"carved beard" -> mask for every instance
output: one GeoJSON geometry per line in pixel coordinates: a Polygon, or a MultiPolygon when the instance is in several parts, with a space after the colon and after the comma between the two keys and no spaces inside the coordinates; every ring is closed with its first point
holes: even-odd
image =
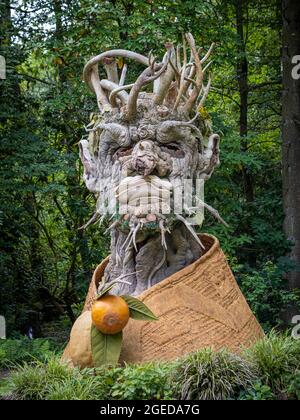
{"type": "Polygon", "coordinates": [[[189,215],[190,209],[185,208],[175,212],[178,194],[182,193],[185,180],[205,179],[209,177],[218,162],[218,136],[211,138],[208,146],[203,148],[202,139],[193,133],[193,129],[183,121],[167,122],[158,120],[156,109],[152,109],[146,119],[140,118],[140,122],[135,127],[112,123],[95,123],[96,128],[90,133],[89,142],[85,140],[81,141],[81,158],[84,165],[84,178],[88,188],[98,194],[97,215],[115,212],[111,232],[111,257],[105,271],[105,282],[110,282],[121,276],[126,277],[131,284],[117,284],[111,293],[137,295],[198,259],[203,253],[202,244],[193,229],[184,218],[189,215]]]}

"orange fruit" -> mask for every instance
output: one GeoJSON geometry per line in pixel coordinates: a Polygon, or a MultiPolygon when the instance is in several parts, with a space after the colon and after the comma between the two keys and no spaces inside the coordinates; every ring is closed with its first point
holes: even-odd
{"type": "Polygon", "coordinates": [[[104,334],[108,334],[111,335],[116,334],[123,330],[128,322],[130,315],[128,306],[124,299],[118,296],[109,295],[105,295],[98,300],[93,304],[92,311],[92,319],[93,323],[98,330],[104,334]]]}

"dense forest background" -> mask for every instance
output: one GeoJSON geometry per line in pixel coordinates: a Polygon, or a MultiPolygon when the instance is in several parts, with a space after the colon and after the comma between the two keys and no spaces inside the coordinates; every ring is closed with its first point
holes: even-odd
{"type": "Polygon", "coordinates": [[[121,47],[143,53],[153,51],[157,55],[163,55],[165,41],[181,42],[181,32],[192,31],[198,44],[208,48],[212,41],[216,42],[213,67],[214,76],[213,87],[206,106],[216,132],[221,133],[221,166],[206,185],[206,201],[217,208],[230,225],[229,229],[217,224],[208,214],[202,229],[218,237],[247,299],[265,329],[282,325],[288,305],[299,306],[299,292],[288,288],[288,273],[298,269],[288,256],[292,245],[286,238],[283,228],[282,146],[281,125],[282,69],[281,65],[282,7],[280,0],[174,0],[96,0],[0,0],[0,54],[6,58],[7,78],[0,81],[0,192],[0,312],[7,317],[9,335],[26,334],[32,328],[34,336],[52,335],[68,329],[81,309],[93,269],[108,254],[109,240],[103,233],[106,227],[92,226],[87,231],[77,230],[92,216],[95,201],[81,181],[82,171],[78,156],[78,143],[92,112],[96,111],[96,102],[81,78],[83,66],[90,57],[108,49],[121,47]]]}

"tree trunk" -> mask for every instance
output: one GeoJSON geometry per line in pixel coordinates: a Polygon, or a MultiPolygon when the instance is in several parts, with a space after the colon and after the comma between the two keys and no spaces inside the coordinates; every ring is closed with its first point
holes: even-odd
{"type": "MultiPolygon", "coordinates": [[[[248,23],[245,19],[247,8],[247,0],[235,0],[235,13],[237,37],[237,53],[236,72],[239,90],[240,102],[239,122],[240,144],[240,149],[242,153],[247,153],[248,149],[248,116],[249,106],[248,102],[249,96],[249,84],[248,80],[249,76],[248,61],[245,34],[246,30],[245,30],[248,23]]],[[[254,200],[254,190],[252,174],[244,163],[243,163],[240,171],[243,184],[243,190],[246,204],[251,207],[254,200]]],[[[250,266],[256,266],[256,256],[252,245],[249,246],[250,251],[247,256],[247,261],[250,266]]],[[[252,237],[253,235],[249,222],[245,217],[244,222],[244,232],[252,237]]]]}
{"type": "MultiPolygon", "coordinates": [[[[55,18],[55,37],[59,42],[63,42],[63,34],[64,30],[62,20],[63,11],[62,10],[62,4],[61,0],[54,0],[53,6],[55,18]]],[[[58,66],[58,70],[59,80],[62,85],[66,82],[66,78],[64,66],[63,64],[58,66]]]]}
{"type": "MultiPolygon", "coordinates": [[[[295,263],[300,265],[300,79],[297,80],[292,77],[292,70],[295,65],[292,62],[293,57],[300,54],[300,4],[299,0],[282,0],[283,26],[282,40],[283,46],[282,52],[283,72],[282,123],[282,129],[283,145],[282,149],[283,171],[283,194],[285,218],[284,228],[287,237],[292,243],[291,258],[295,263]]],[[[300,289],[300,272],[295,271],[287,275],[289,290],[300,289]]],[[[296,307],[289,307],[284,316],[286,323],[290,323],[292,318],[297,312],[296,307]]]]}
{"type": "Polygon", "coordinates": [[[1,31],[0,36],[0,47],[3,46],[9,46],[11,42],[12,23],[11,18],[11,13],[10,0],[5,0],[0,2],[0,27],[1,31]]]}
{"type": "MultiPolygon", "coordinates": [[[[245,0],[236,0],[235,3],[236,23],[237,35],[237,52],[238,56],[237,63],[237,76],[240,98],[240,117],[239,122],[241,142],[241,151],[245,153],[247,152],[248,144],[247,140],[248,130],[248,97],[249,93],[248,76],[248,63],[244,31],[244,27],[245,23],[244,18],[244,13],[247,6],[245,0]]],[[[244,187],[244,191],[247,202],[253,203],[254,197],[252,177],[247,168],[243,166],[242,171],[244,187]]]]}

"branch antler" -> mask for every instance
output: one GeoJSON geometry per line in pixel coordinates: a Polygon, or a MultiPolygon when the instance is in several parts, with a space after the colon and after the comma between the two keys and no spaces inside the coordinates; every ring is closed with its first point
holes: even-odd
{"type": "MultiPolygon", "coordinates": [[[[148,67],[148,58],[142,55],[128,50],[117,49],[115,50],[110,50],[92,58],[85,66],[83,72],[83,77],[84,81],[88,84],[92,92],[95,92],[97,99],[98,106],[101,111],[106,110],[110,111],[113,107],[109,100],[107,96],[105,87],[101,84],[99,76],[99,68],[98,70],[99,63],[103,63],[107,71],[108,81],[114,84],[114,89],[109,90],[112,91],[121,85],[116,85],[116,78],[115,74],[116,70],[112,63],[109,59],[113,59],[119,57],[131,59],[148,67]]],[[[122,76],[120,82],[124,84],[124,80],[126,71],[125,69],[122,76]]]]}
{"type": "Polygon", "coordinates": [[[158,63],[152,53],[147,57],[132,51],[119,49],[108,51],[92,58],[86,65],[83,72],[83,78],[90,88],[96,94],[98,106],[101,112],[110,111],[115,108],[122,108],[123,114],[126,121],[131,121],[136,117],[139,94],[144,86],[154,82],[154,90],[153,101],[155,105],[161,105],[170,102],[168,98],[172,98],[174,110],[182,110],[185,115],[189,115],[195,105],[199,102],[200,106],[203,106],[211,86],[211,75],[205,87],[204,83],[205,73],[213,61],[208,62],[214,47],[214,42],[210,47],[203,58],[199,58],[204,48],[197,49],[195,41],[191,33],[183,34],[183,44],[175,49],[173,44],[169,42],[165,45],[167,50],[162,62],[158,63]],[[125,79],[128,65],[124,63],[120,77],[119,78],[116,57],[133,60],[147,67],[134,83],[125,85],[125,79]],[[104,65],[108,78],[100,80],[98,67],[100,63],[104,65]],[[188,47],[190,51],[190,56],[188,62],[188,47]],[[130,93],[125,92],[130,89],[130,93]]]}
{"type": "Polygon", "coordinates": [[[183,109],[189,115],[191,111],[193,106],[196,102],[199,96],[203,82],[204,76],[202,65],[196,46],[195,41],[191,33],[189,33],[185,35],[187,41],[190,47],[192,55],[194,60],[196,77],[194,89],[191,92],[190,96],[186,102],[183,109]]]}
{"type": "Polygon", "coordinates": [[[149,67],[139,76],[137,80],[134,84],[130,92],[125,114],[125,119],[130,122],[136,116],[137,108],[137,102],[139,94],[142,88],[146,85],[154,81],[160,77],[166,70],[168,66],[172,50],[169,49],[166,61],[163,63],[155,64],[153,60],[149,59],[149,67]]]}

